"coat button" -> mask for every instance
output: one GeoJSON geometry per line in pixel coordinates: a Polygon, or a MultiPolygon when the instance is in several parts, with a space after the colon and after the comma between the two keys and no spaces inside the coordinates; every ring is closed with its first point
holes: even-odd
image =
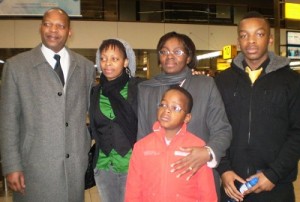
{"type": "Polygon", "coordinates": [[[62,96],[62,92],[58,92],[58,96],[62,96]]]}
{"type": "Polygon", "coordinates": [[[65,156],[66,158],[70,158],[68,157],[71,155],[67,154],[65,156]]]}
{"type": "Polygon", "coordinates": [[[68,122],[66,122],[65,125],[67,128],[69,126],[68,122]]]}

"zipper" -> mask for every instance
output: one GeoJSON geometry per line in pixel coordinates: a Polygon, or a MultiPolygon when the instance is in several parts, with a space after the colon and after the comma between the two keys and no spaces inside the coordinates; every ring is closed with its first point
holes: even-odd
{"type": "MultiPolygon", "coordinates": [[[[247,138],[248,148],[250,145],[251,135],[251,131],[252,115],[252,104],[253,92],[253,88],[254,84],[252,82],[251,85],[250,99],[249,106],[249,115],[248,126],[249,124],[248,129],[248,140],[247,138]]],[[[247,175],[250,175],[250,169],[248,165],[247,170],[247,175]]]]}
{"type": "MultiPolygon", "coordinates": [[[[251,84],[250,100],[249,105],[249,118],[248,125],[249,123],[248,134],[248,140],[247,138],[248,148],[250,145],[251,137],[251,133],[252,117],[252,108],[253,96],[253,92],[254,86],[257,81],[261,79],[261,76],[259,76],[254,82],[253,84],[250,80],[251,84]]],[[[250,168],[248,165],[247,170],[247,175],[250,175],[250,168]]]]}
{"type": "Polygon", "coordinates": [[[164,153],[163,154],[164,158],[161,158],[166,160],[164,161],[169,163],[162,163],[161,165],[163,174],[160,186],[163,194],[158,198],[162,199],[164,195],[165,196],[168,190],[167,182],[168,182],[169,173],[170,169],[169,162],[170,162],[169,157],[170,159],[169,154],[170,146],[172,142],[171,141],[170,145],[166,145],[165,141],[163,139],[163,143],[164,149],[160,151],[164,153]]]}
{"type": "Polygon", "coordinates": [[[251,130],[252,114],[252,104],[253,88],[253,84],[251,84],[251,91],[250,96],[249,111],[249,120],[248,125],[249,123],[248,134],[248,145],[250,144],[251,130]]]}

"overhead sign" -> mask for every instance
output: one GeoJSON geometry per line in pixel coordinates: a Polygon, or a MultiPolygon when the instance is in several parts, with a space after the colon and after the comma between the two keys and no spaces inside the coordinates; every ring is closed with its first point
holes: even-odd
{"type": "Polygon", "coordinates": [[[285,18],[287,19],[296,20],[300,20],[300,4],[292,3],[285,3],[285,18]]]}
{"type": "Polygon", "coordinates": [[[0,0],[0,15],[9,16],[13,15],[14,16],[42,16],[46,10],[47,10],[54,7],[59,7],[66,11],[69,15],[70,16],[81,16],[80,9],[80,0],[0,0]]]}
{"type": "Polygon", "coordinates": [[[231,62],[227,61],[228,60],[220,59],[218,57],[217,62],[217,69],[218,71],[222,71],[230,67],[231,66],[231,62]]]}
{"type": "Polygon", "coordinates": [[[224,46],[222,51],[223,59],[230,59],[234,58],[237,54],[237,49],[235,45],[226,45],[228,46],[224,46]]]}
{"type": "Polygon", "coordinates": [[[300,47],[300,31],[286,31],[286,35],[287,45],[299,45],[300,47]]]}

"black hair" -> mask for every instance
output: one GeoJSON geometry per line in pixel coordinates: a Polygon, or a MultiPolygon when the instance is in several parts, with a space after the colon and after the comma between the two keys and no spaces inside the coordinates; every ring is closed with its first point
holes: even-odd
{"type": "Polygon", "coordinates": [[[244,15],[240,21],[240,22],[245,19],[256,18],[264,20],[267,24],[270,29],[270,22],[260,13],[256,11],[250,11],[244,15]]]}
{"type": "Polygon", "coordinates": [[[191,113],[191,112],[193,105],[193,98],[191,94],[185,89],[177,85],[173,85],[175,86],[172,86],[168,89],[167,89],[163,95],[163,97],[164,97],[166,93],[172,90],[175,90],[183,94],[187,99],[187,112],[185,113],[191,113]]]}
{"type": "Polygon", "coordinates": [[[114,49],[117,47],[120,51],[121,51],[124,56],[125,60],[127,57],[126,50],[123,44],[123,43],[116,39],[106,39],[108,40],[103,40],[103,41],[99,48],[100,53],[104,50],[106,50],[110,48],[111,46],[113,50],[114,49]]]}
{"type": "Polygon", "coordinates": [[[187,64],[189,68],[194,68],[197,66],[196,49],[194,42],[191,39],[191,38],[184,34],[182,34],[175,32],[171,32],[167,33],[160,38],[158,43],[157,46],[157,51],[160,51],[167,41],[171,38],[175,38],[179,40],[183,45],[186,51],[191,59],[191,61],[187,64]]]}
{"type": "Polygon", "coordinates": [[[250,11],[244,15],[242,19],[243,21],[243,19],[254,18],[260,18],[265,19],[263,15],[260,13],[256,11],[250,11]]]}
{"type": "Polygon", "coordinates": [[[53,10],[60,11],[67,19],[68,26],[69,28],[71,23],[70,18],[67,12],[61,8],[57,7],[52,7],[54,8],[51,8],[44,13],[43,18],[43,22],[46,15],[47,16],[48,13],[53,10]]]}

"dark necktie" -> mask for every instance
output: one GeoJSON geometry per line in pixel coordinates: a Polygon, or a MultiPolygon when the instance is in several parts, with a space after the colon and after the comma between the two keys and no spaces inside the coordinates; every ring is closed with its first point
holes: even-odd
{"type": "Polygon", "coordinates": [[[64,77],[60,62],[60,55],[56,54],[55,53],[54,58],[57,62],[54,68],[55,71],[59,77],[61,81],[63,86],[64,86],[64,77]]]}

